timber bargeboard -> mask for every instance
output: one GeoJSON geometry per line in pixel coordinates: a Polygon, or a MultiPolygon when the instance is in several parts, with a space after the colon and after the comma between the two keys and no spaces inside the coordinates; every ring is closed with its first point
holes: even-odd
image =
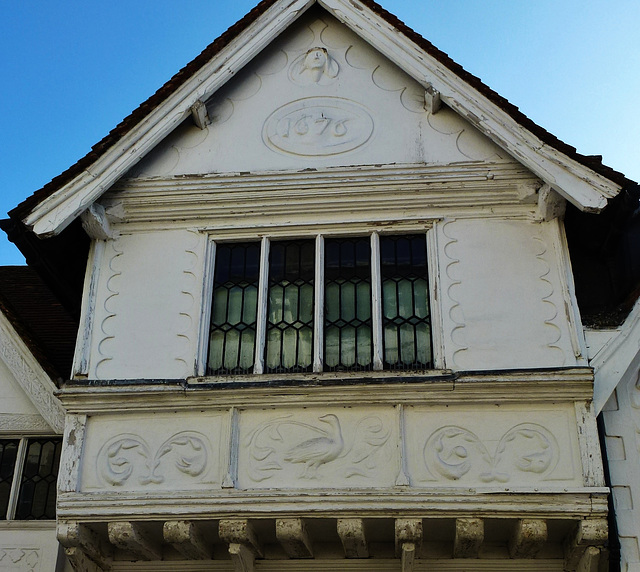
{"type": "MultiPolygon", "coordinates": [[[[620,189],[618,185],[546,145],[443,65],[422,50],[375,12],[355,1],[350,3],[343,0],[319,0],[319,5],[397,66],[411,81],[404,91],[404,104],[419,114],[418,88],[438,91],[446,106],[436,113],[422,113],[421,121],[437,121],[440,114],[453,120],[452,110],[497,145],[498,155],[504,149],[560,194],[580,208],[589,211],[600,211],[620,189]]],[[[118,144],[104,153],[91,167],[36,206],[24,221],[37,235],[46,236],[58,233],[175,130],[181,131],[195,103],[217,97],[218,90],[225,89],[229,78],[242,72],[244,67],[265,50],[268,45],[315,3],[309,0],[283,1],[270,7],[226,46],[206,65],[149,114],[146,119],[122,137],[118,144]]],[[[272,147],[281,148],[282,132],[274,138],[273,127],[283,120],[291,119],[300,109],[294,107],[274,111],[270,125],[265,126],[265,136],[272,147]]],[[[364,141],[371,126],[365,110],[348,102],[342,102],[342,111],[362,124],[356,143],[364,141]]],[[[336,66],[329,64],[323,78],[335,79],[336,66]]],[[[397,91],[397,84],[386,84],[382,74],[378,82],[391,92],[397,91]]],[[[317,113],[328,101],[317,101],[314,108],[317,113]]],[[[304,62],[297,62],[298,70],[306,71],[304,62]]],[[[307,107],[315,102],[304,102],[307,107]]]]}

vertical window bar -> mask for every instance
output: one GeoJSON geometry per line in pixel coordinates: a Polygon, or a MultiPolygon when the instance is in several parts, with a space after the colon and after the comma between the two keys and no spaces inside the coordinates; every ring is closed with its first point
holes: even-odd
{"type": "Polygon", "coordinates": [[[20,439],[2,439],[0,442],[0,520],[12,518],[13,512],[8,509],[12,506],[12,499],[15,495],[14,489],[17,487],[16,468],[18,466],[16,462],[19,456],[20,444],[20,439]]]}
{"type": "Polygon", "coordinates": [[[373,340],[373,370],[383,370],[383,350],[382,327],[382,292],[380,268],[380,238],[378,233],[374,232],[371,236],[371,270],[372,292],[372,318],[373,340]]]}
{"type": "Polygon", "coordinates": [[[269,247],[269,238],[263,237],[261,243],[259,284],[258,291],[258,303],[257,324],[254,369],[254,374],[262,374],[264,371],[264,360],[267,308],[268,297],[269,247]]]}
{"type": "Polygon", "coordinates": [[[18,450],[15,462],[15,469],[7,511],[7,519],[12,521],[15,517],[15,513],[20,493],[23,469],[27,451],[27,439],[22,438],[19,443],[18,450]]]}
{"type": "Polygon", "coordinates": [[[314,301],[314,349],[313,372],[323,372],[324,334],[324,236],[318,235],[315,241],[315,268],[314,301]]]}
{"type": "Polygon", "coordinates": [[[211,310],[213,299],[214,277],[216,246],[216,242],[209,238],[207,242],[205,254],[205,264],[203,280],[201,321],[198,342],[198,351],[196,361],[196,375],[202,376],[206,374],[207,362],[207,354],[209,342],[209,338],[208,334],[211,322],[211,310]]]}

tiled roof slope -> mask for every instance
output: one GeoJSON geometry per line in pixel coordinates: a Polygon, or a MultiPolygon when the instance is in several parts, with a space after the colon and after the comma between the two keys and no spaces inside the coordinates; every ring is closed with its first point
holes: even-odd
{"type": "Polygon", "coordinates": [[[45,285],[32,268],[25,266],[0,266],[0,309],[8,319],[34,356],[53,380],[68,379],[70,375],[78,325],[45,285]]]}
{"type": "MultiPolygon", "coordinates": [[[[99,142],[93,146],[89,153],[46,185],[9,212],[13,219],[22,219],[41,202],[79,174],[101,156],[103,152],[117,143],[119,139],[145,118],[156,106],[171,94],[189,78],[195,74],[223,48],[279,0],[264,0],[214,41],[199,55],[176,74],[154,94],[136,109],[99,142]]],[[[565,143],[532,121],[516,107],[486,85],[477,77],[468,72],[447,55],[378,4],[371,0],[357,0],[363,5],[370,9],[411,40],[422,49],[495,104],[522,126],[548,145],[574,160],[624,188],[635,183],[623,174],[603,164],[601,156],[583,155],[577,152],[576,148],[565,143]]]]}

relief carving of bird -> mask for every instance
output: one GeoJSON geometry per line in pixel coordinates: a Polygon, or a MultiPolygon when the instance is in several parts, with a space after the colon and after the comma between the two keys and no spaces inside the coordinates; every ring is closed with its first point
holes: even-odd
{"type": "Polygon", "coordinates": [[[320,466],[336,459],[341,453],[344,447],[344,443],[338,418],[332,414],[328,414],[319,418],[320,421],[328,425],[331,429],[313,428],[317,431],[323,434],[323,436],[309,439],[289,449],[284,456],[284,460],[291,463],[300,463],[305,465],[301,476],[303,478],[315,478],[317,471],[320,466]]]}

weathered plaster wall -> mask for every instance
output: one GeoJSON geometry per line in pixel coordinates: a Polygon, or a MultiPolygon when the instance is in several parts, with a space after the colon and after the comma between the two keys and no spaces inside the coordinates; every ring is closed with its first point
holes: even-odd
{"type": "Polygon", "coordinates": [[[471,219],[467,220],[446,220],[436,227],[443,343],[446,367],[457,370],[559,367],[584,363],[584,359],[576,357],[581,351],[570,312],[571,300],[563,274],[561,255],[562,247],[557,222],[537,223],[509,220],[471,219]]]}
{"type": "Polygon", "coordinates": [[[203,282],[205,235],[192,231],[167,231],[124,235],[114,241],[108,241],[94,269],[99,275],[91,337],[90,377],[100,379],[135,378],[183,378],[194,374],[194,369],[201,302],[201,291],[203,282]]]}
{"type": "Polygon", "coordinates": [[[618,532],[621,548],[621,571],[626,572],[640,570],[640,477],[639,473],[640,461],[639,437],[640,433],[640,379],[637,375],[629,377],[627,382],[618,386],[606,405],[602,413],[605,424],[605,439],[618,532]]]}

